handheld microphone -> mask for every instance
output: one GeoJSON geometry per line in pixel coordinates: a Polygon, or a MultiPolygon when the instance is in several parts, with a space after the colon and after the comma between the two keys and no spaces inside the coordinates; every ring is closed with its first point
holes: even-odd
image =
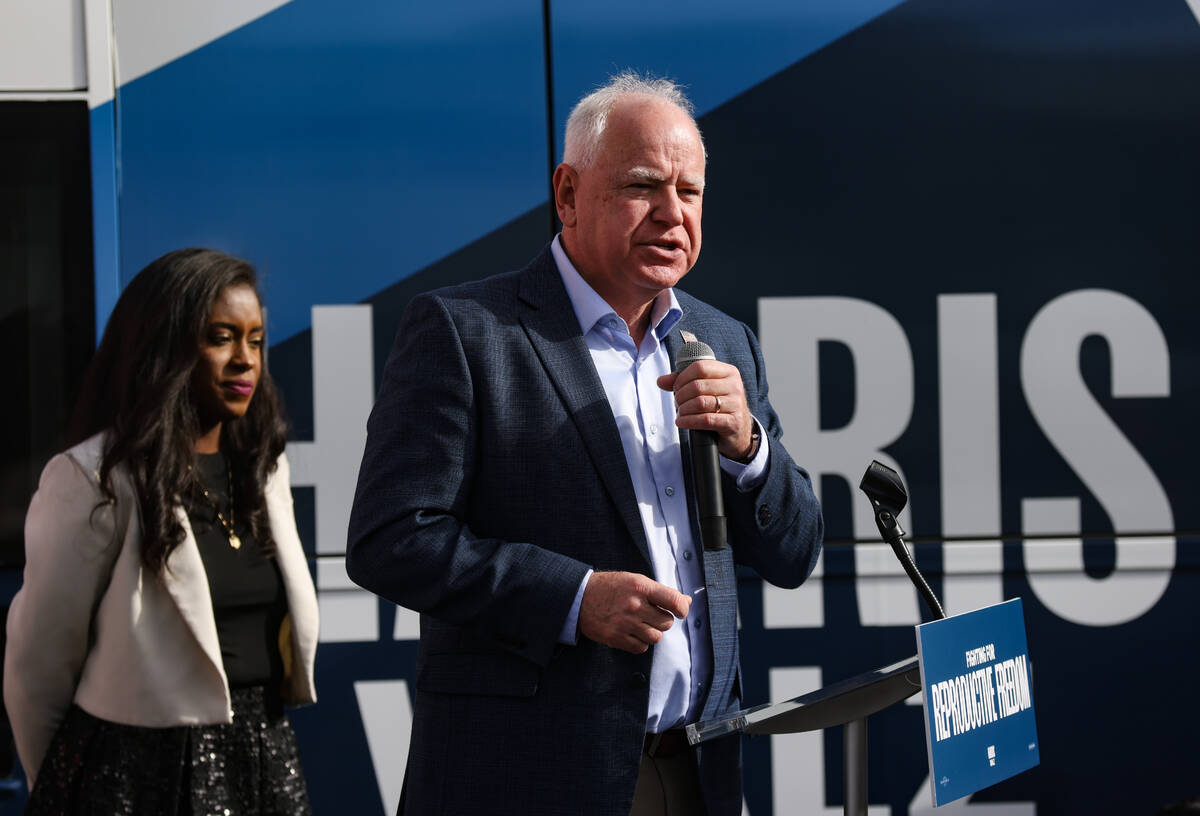
{"type": "Polygon", "coordinates": [[[907,503],[908,495],[896,471],[878,462],[873,460],[864,474],[859,487],[871,502],[877,526],[881,536],[890,545],[908,575],[920,593],[936,619],[944,619],[946,615],[939,601],[919,571],[903,539],[905,533],[898,522],[898,515],[907,503]]]}
{"type": "MultiPolygon", "coordinates": [[[[727,534],[716,432],[690,429],[689,438],[702,545],[706,551],[722,550],[727,546],[727,534]]],[[[700,360],[716,360],[711,348],[705,343],[693,340],[684,344],[676,355],[674,371],[677,375],[694,362],[700,360]]]]}

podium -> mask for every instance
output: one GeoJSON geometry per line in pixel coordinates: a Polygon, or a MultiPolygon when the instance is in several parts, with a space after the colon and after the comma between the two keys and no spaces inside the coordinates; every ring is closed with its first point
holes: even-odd
{"type": "MultiPolygon", "coordinates": [[[[844,813],[848,816],[866,816],[868,809],[867,763],[867,717],[906,699],[923,688],[919,658],[914,656],[891,665],[837,682],[816,691],[786,701],[743,710],[724,717],[686,726],[687,737],[691,745],[736,732],[753,735],[793,733],[820,730],[841,725],[844,733],[844,813]]],[[[907,493],[896,471],[872,460],[859,486],[871,502],[874,516],[881,536],[890,545],[936,619],[946,618],[940,603],[919,571],[905,543],[897,517],[907,503],[907,493]]]]}
{"type": "Polygon", "coordinates": [[[688,742],[694,745],[714,738],[737,732],[753,735],[794,733],[824,729],[841,725],[844,733],[844,813],[848,816],[866,816],[868,806],[867,771],[867,717],[899,702],[922,690],[918,657],[914,657],[834,683],[816,691],[782,702],[757,706],[724,717],[686,726],[688,742]]]}

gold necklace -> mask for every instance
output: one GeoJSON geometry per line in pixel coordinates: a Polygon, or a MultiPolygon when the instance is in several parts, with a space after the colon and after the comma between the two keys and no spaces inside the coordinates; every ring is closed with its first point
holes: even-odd
{"type": "Polygon", "coordinates": [[[231,549],[238,550],[243,545],[239,536],[235,533],[234,524],[234,499],[231,467],[226,460],[226,466],[228,482],[229,510],[229,520],[227,521],[221,512],[218,502],[212,498],[202,481],[198,482],[204,498],[213,509],[226,535],[231,549]]]}

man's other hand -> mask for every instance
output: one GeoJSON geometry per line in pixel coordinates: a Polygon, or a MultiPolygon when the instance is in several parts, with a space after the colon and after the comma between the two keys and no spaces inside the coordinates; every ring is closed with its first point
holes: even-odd
{"type": "Polygon", "coordinates": [[[692,601],[689,597],[644,575],[625,572],[594,572],[588,581],[581,603],[579,617],[579,631],[590,640],[639,655],[661,640],[663,633],[673,625],[674,619],[686,617],[692,601]]]}

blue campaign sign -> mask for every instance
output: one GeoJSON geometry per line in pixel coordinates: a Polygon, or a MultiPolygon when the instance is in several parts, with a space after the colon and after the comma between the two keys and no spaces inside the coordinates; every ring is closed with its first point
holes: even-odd
{"type": "Polygon", "coordinates": [[[1026,635],[1020,598],[917,626],[918,653],[924,694],[925,720],[933,804],[939,807],[1040,764],[1026,635]]]}

